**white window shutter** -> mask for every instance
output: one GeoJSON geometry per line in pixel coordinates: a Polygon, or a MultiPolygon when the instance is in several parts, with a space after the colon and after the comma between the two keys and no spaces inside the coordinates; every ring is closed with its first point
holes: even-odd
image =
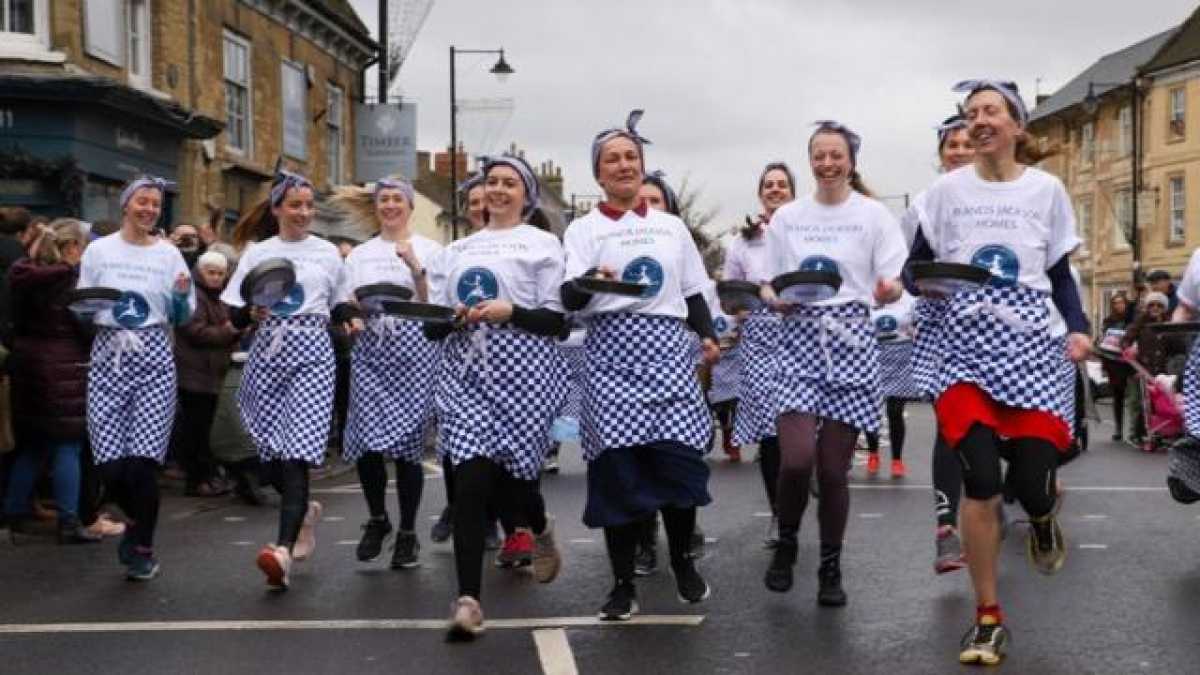
{"type": "Polygon", "coordinates": [[[87,53],[117,66],[123,66],[125,61],[125,0],[85,0],[85,24],[84,29],[85,49],[87,53]]]}

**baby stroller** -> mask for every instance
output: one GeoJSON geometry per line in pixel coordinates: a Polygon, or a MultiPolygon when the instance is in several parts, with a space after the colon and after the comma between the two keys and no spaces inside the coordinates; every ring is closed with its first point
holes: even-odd
{"type": "Polygon", "coordinates": [[[1176,376],[1170,375],[1154,376],[1141,364],[1131,357],[1125,360],[1134,370],[1142,395],[1142,406],[1147,431],[1141,451],[1146,452],[1156,452],[1165,448],[1183,435],[1184,429],[1182,402],[1174,390],[1176,376]]]}

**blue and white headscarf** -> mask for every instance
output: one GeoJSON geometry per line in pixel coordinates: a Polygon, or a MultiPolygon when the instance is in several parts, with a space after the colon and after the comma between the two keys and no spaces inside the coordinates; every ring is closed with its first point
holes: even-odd
{"type": "Polygon", "coordinates": [[[819,120],[813,123],[817,128],[810,137],[809,142],[809,148],[811,149],[812,141],[815,136],[822,133],[835,133],[841,135],[847,143],[849,151],[852,169],[857,167],[857,157],[862,143],[861,138],[858,134],[839,122],[832,120],[819,120]]]}
{"type": "Polygon", "coordinates": [[[1019,93],[1018,87],[1015,82],[992,79],[975,79],[958,82],[951,91],[967,93],[968,99],[977,92],[983,90],[992,90],[997,92],[1009,102],[1015,109],[1018,117],[1017,121],[1020,127],[1024,128],[1028,122],[1029,115],[1027,107],[1019,93]]]}
{"type": "Polygon", "coordinates": [[[377,180],[375,183],[373,195],[375,201],[378,202],[381,191],[385,189],[394,189],[399,191],[408,203],[410,210],[415,209],[415,191],[412,185],[408,182],[402,179],[396,178],[384,177],[377,180]]]}
{"type": "Polygon", "coordinates": [[[635,129],[644,114],[644,110],[636,109],[629,113],[624,128],[616,127],[605,130],[596,135],[592,143],[591,152],[594,177],[598,178],[598,169],[603,146],[609,141],[618,137],[625,137],[632,141],[638,148],[642,161],[642,170],[645,171],[644,152],[644,145],[651,144],[650,140],[642,136],[635,129]]]}
{"type": "Polygon", "coordinates": [[[471,190],[478,186],[482,185],[485,179],[482,172],[474,175],[461,182],[457,188],[457,194],[463,199],[467,198],[471,190]]]}
{"type": "Polygon", "coordinates": [[[308,188],[315,193],[315,189],[311,181],[302,175],[281,169],[277,173],[270,191],[270,202],[272,206],[279,206],[284,199],[288,190],[294,188],[308,188]]]}
{"type": "Polygon", "coordinates": [[[937,134],[939,151],[941,150],[950,134],[959,129],[965,129],[967,125],[964,115],[960,112],[945,119],[940,125],[934,128],[937,134]]]}
{"type": "Polygon", "coordinates": [[[521,157],[507,153],[496,157],[484,157],[484,164],[481,174],[484,180],[493,168],[501,165],[509,167],[516,171],[521,178],[525,191],[525,201],[521,214],[522,218],[527,218],[538,207],[540,196],[540,187],[536,177],[528,163],[521,157]]]}
{"type": "Polygon", "coordinates": [[[676,216],[680,215],[679,210],[678,197],[674,191],[665,180],[666,173],[661,170],[656,170],[644,175],[643,184],[652,184],[662,193],[665,207],[667,212],[676,216]]]}
{"type": "Polygon", "coordinates": [[[119,198],[122,211],[136,191],[143,188],[151,188],[159,190],[163,198],[165,198],[167,190],[175,186],[175,183],[160,177],[147,175],[145,176],[140,176],[130,181],[122,191],[119,198]]]}

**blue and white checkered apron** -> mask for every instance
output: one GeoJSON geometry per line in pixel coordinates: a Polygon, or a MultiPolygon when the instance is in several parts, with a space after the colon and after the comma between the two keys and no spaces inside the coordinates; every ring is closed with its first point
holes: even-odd
{"type": "Polygon", "coordinates": [[[1195,437],[1200,437],[1200,338],[1196,338],[1192,344],[1183,374],[1184,416],[1185,427],[1188,434],[1195,437]]]}
{"type": "Polygon", "coordinates": [[[914,305],[914,335],[910,362],[913,380],[918,390],[924,398],[933,398],[937,391],[937,380],[941,367],[943,352],[943,324],[944,316],[950,305],[949,299],[934,299],[918,297],[914,305]]]}
{"type": "Polygon", "coordinates": [[[880,342],[880,393],[883,398],[897,398],[909,400],[918,400],[924,398],[913,377],[912,357],[914,348],[913,341],[908,338],[880,342]]]}
{"type": "Polygon", "coordinates": [[[255,445],[262,461],[287,460],[302,460],[314,465],[323,463],[331,424],[335,379],[335,361],[326,317],[318,315],[294,315],[289,317],[271,316],[261,324],[251,346],[238,395],[238,406],[245,429],[255,445]]]}
{"type": "Polygon", "coordinates": [[[712,366],[711,377],[711,385],[707,395],[710,403],[716,404],[733,400],[737,400],[742,374],[741,352],[739,346],[735,345],[731,348],[721,352],[720,359],[712,366]]]}
{"type": "Polygon", "coordinates": [[[974,383],[1000,404],[1021,409],[1046,411],[1058,416],[1072,429],[1074,424],[1075,378],[1066,362],[1065,337],[1052,337],[1048,329],[1049,322],[1048,293],[1019,286],[997,286],[989,284],[973,290],[959,292],[952,299],[943,320],[943,353],[942,366],[937,379],[937,396],[956,383],[974,383]]]}
{"type": "Polygon", "coordinates": [[[833,306],[801,305],[783,320],[780,367],[777,379],[779,390],[779,413],[801,412],[839,421],[868,432],[875,432],[879,428],[881,399],[879,391],[879,347],[867,305],[860,303],[847,303],[833,306]]]}
{"type": "Polygon", "coordinates": [[[657,441],[674,440],[696,449],[700,453],[707,453],[713,430],[711,416],[702,394],[691,349],[691,332],[681,319],[666,316],[626,313],[611,313],[591,317],[585,345],[587,361],[582,420],[584,460],[591,462],[607,449],[638,446],[657,441]]]}
{"type": "Polygon", "coordinates": [[[567,395],[568,367],[555,339],[531,334],[506,324],[478,326],[455,332],[446,338],[435,392],[435,403],[440,423],[439,451],[450,458],[454,465],[479,457],[489,458],[517,479],[530,480],[538,478],[551,441],[550,428],[567,395]]]}
{"type": "Polygon", "coordinates": [[[742,368],[738,391],[738,401],[732,441],[737,445],[751,444],[776,435],[775,423],[778,410],[776,379],[779,364],[782,324],[782,320],[779,315],[764,309],[752,313],[743,323],[738,345],[742,368]]]}
{"type": "Polygon", "coordinates": [[[351,376],[349,408],[343,443],[344,460],[352,463],[371,452],[412,463],[420,462],[424,451],[424,432],[431,419],[434,381],[440,344],[426,339],[419,322],[382,315],[368,318],[366,329],[358,334],[351,358],[351,376]]]}
{"type": "Polygon", "coordinates": [[[172,349],[171,335],[163,325],[135,330],[100,328],[92,346],[87,385],[86,411],[89,435],[95,463],[100,464],[128,457],[146,457],[161,463],[167,451],[176,409],[176,372],[172,349]]]}
{"type": "Polygon", "coordinates": [[[579,420],[582,414],[582,405],[586,363],[586,352],[583,344],[560,345],[560,349],[568,365],[568,392],[559,416],[568,417],[579,420]]]}

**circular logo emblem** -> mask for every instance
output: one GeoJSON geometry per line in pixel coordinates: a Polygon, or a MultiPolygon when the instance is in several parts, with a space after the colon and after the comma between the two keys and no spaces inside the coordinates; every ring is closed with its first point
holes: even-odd
{"type": "Polygon", "coordinates": [[[302,285],[297,282],[291,289],[288,294],[275,303],[271,308],[271,313],[280,316],[289,316],[299,311],[304,304],[305,294],[302,285]]]}
{"type": "Polygon", "coordinates": [[[840,275],[838,264],[833,259],[822,255],[806,257],[800,264],[799,271],[808,272],[830,272],[840,275]]]}
{"type": "Polygon", "coordinates": [[[480,267],[473,267],[466,270],[460,277],[457,284],[457,298],[464,306],[471,307],[482,301],[496,299],[498,295],[498,283],[496,277],[490,270],[480,267]]]}
{"type": "Polygon", "coordinates": [[[628,283],[643,285],[642,298],[649,298],[658,294],[662,287],[664,278],[662,267],[655,259],[647,256],[641,256],[631,261],[624,269],[621,280],[628,283]]]}
{"type": "Polygon", "coordinates": [[[884,315],[876,318],[875,323],[877,332],[881,334],[889,334],[896,333],[899,327],[898,322],[895,317],[888,315],[884,315]]]}
{"type": "Polygon", "coordinates": [[[115,322],[125,328],[135,328],[144,324],[149,314],[149,304],[141,294],[131,291],[124,291],[112,307],[112,315],[115,322]]]}
{"type": "Polygon", "coordinates": [[[1015,285],[1019,277],[1020,268],[1018,258],[1012,250],[1002,245],[991,244],[982,247],[975,252],[971,260],[972,265],[985,269],[993,276],[992,283],[999,285],[1015,285]]]}
{"type": "Polygon", "coordinates": [[[714,331],[719,335],[724,335],[730,328],[729,322],[725,316],[721,315],[718,315],[714,318],[713,323],[714,331]]]}

